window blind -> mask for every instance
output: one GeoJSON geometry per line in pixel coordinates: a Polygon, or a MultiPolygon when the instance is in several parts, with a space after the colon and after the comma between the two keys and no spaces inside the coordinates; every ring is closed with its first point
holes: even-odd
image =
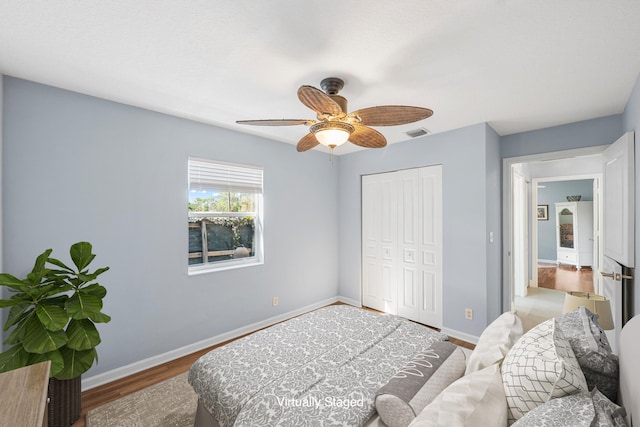
{"type": "Polygon", "coordinates": [[[227,192],[250,193],[262,193],[263,169],[258,167],[222,163],[196,158],[189,158],[188,164],[189,174],[189,190],[196,190],[219,191],[227,192]]]}

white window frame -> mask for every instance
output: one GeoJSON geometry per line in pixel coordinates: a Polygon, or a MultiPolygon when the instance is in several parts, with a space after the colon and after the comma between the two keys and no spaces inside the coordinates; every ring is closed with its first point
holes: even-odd
{"type": "Polygon", "coordinates": [[[244,258],[217,261],[193,265],[188,265],[188,274],[193,275],[260,265],[264,263],[263,229],[263,171],[261,167],[223,162],[189,156],[188,163],[188,189],[189,193],[193,187],[224,192],[240,192],[253,193],[255,197],[255,212],[187,212],[187,218],[209,218],[254,217],[254,239],[253,256],[244,258]],[[194,164],[206,168],[210,164],[214,177],[210,175],[203,177],[193,177],[195,168],[194,164]],[[243,171],[248,172],[248,177],[241,176],[243,171]],[[229,173],[225,174],[225,168],[229,173]]]}

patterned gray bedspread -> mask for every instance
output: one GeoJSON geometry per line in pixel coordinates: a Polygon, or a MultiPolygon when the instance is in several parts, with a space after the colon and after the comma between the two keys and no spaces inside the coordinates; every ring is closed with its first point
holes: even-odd
{"type": "Polygon", "coordinates": [[[346,305],[326,307],[268,328],[214,350],[200,358],[192,367],[189,374],[189,380],[204,407],[218,420],[221,427],[234,426],[360,426],[374,414],[374,394],[414,355],[435,341],[447,340],[447,336],[396,316],[381,315],[346,305]]]}

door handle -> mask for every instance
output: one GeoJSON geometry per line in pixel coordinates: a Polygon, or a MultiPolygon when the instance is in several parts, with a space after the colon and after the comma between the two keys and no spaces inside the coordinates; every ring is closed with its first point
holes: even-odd
{"type": "Polygon", "coordinates": [[[608,277],[612,278],[616,281],[620,281],[623,279],[633,279],[633,276],[616,273],[609,273],[601,272],[601,275],[604,277],[608,277]]]}

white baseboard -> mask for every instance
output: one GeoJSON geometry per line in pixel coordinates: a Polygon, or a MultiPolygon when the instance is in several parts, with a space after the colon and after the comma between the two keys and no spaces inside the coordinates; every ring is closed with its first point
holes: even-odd
{"type": "Polygon", "coordinates": [[[362,307],[362,306],[361,302],[358,301],[353,299],[341,296],[338,296],[337,299],[340,302],[357,307],[362,307]]]}
{"type": "Polygon", "coordinates": [[[189,345],[121,367],[106,372],[82,379],[82,391],[88,390],[162,364],[221,343],[278,323],[288,319],[339,301],[354,305],[360,306],[360,304],[351,304],[349,298],[337,297],[333,297],[310,305],[239,328],[189,345]]]}
{"type": "Polygon", "coordinates": [[[478,343],[479,337],[462,332],[455,330],[443,327],[441,330],[441,332],[446,334],[451,337],[459,339],[469,343],[476,344],[478,343]]]}

